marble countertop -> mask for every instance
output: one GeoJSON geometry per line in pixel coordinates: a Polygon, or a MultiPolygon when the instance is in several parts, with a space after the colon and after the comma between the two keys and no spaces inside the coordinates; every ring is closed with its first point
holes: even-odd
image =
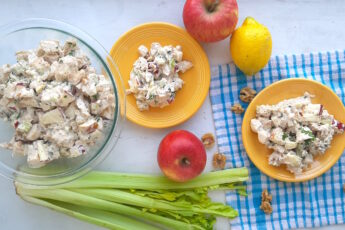
{"type": "MultiPolygon", "coordinates": [[[[182,11],[185,0],[73,0],[61,0],[57,1],[43,0],[28,1],[24,0],[0,0],[1,11],[0,18],[0,25],[19,19],[38,17],[57,19],[74,25],[86,31],[98,40],[108,51],[118,37],[132,27],[145,22],[158,21],[169,22],[183,27],[182,11]]],[[[238,0],[239,10],[239,24],[247,16],[251,16],[270,29],[273,40],[273,55],[344,49],[344,42],[345,2],[341,0],[262,0],[258,1],[248,0],[238,0]]],[[[124,130],[116,147],[109,157],[100,165],[98,169],[128,172],[159,173],[156,157],[157,146],[164,135],[175,129],[188,129],[200,136],[205,133],[214,131],[209,97],[207,98],[201,109],[189,120],[183,124],[169,129],[152,130],[127,122],[124,130]],[[141,145],[140,151],[135,147],[141,145]]],[[[1,229],[6,230],[62,229],[66,230],[83,229],[91,230],[100,228],[47,209],[26,203],[16,196],[12,182],[0,176],[0,217],[1,229]]],[[[202,44],[209,58],[211,66],[231,61],[229,50],[229,38],[223,41],[211,44],[202,44]]],[[[229,229],[229,223],[225,220],[219,220],[216,229],[229,229]]],[[[218,201],[224,201],[224,195],[221,191],[211,196],[218,201]]],[[[321,229],[344,229],[345,225],[341,226],[329,226],[321,229]]],[[[209,160],[206,170],[211,168],[209,160]]],[[[212,156],[213,152],[211,150],[207,155],[212,156]]]]}

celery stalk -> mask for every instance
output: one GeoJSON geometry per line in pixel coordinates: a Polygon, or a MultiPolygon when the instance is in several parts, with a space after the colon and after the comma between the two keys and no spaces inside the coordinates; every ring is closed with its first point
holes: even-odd
{"type": "Polygon", "coordinates": [[[50,187],[51,188],[107,188],[130,189],[153,190],[175,190],[199,188],[200,187],[218,186],[222,184],[227,184],[237,182],[242,182],[248,180],[248,172],[247,168],[235,168],[212,172],[202,175],[190,181],[183,183],[174,182],[163,176],[159,176],[135,174],[93,171],[83,177],[69,183],[50,187]]]}
{"type": "Polygon", "coordinates": [[[17,194],[27,201],[54,209],[83,220],[109,228],[126,229],[150,229],[149,224],[155,224],[172,229],[212,229],[218,215],[230,218],[238,216],[238,212],[231,207],[223,204],[213,202],[208,196],[208,191],[215,190],[235,190],[242,195],[246,195],[245,186],[241,183],[248,179],[248,170],[244,168],[233,168],[204,174],[188,182],[182,183],[174,182],[163,176],[144,175],[109,172],[92,172],[85,176],[69,183],[52,186],[37,186],[15,182],[17,194]],[[148,224],[138,225],[137,221],[131,218],[147,221],[148,224]],[[122,216],[117,219],[117,215],[122,216]]]}
{"type": "Polygon", "coordinates": [[[23,200],[28,202],[46,207],[51,209],[68,215],[75,218],[103,227],[110,229],[123,230],[133,229],[150,230],[156,230],[161,229],[151,225],[120,215],[99,210],[81,207],[74,205],[67,204],[62,202],[50,201],[43,200],[38,198],[27,196],[21,196],[23,200]]]}
{"type": "Polygon", "coordinates": [[[160,200],[154,199],[133,194],[129,192],[119,190],[111,189],[70,189],[71,191],[79,193],[97,198],[123,204],[125,204],[142,207],[150,209],[177,210],[183,210],[183,208],[179,208],[168,203],[160,200]]]}
{"type": "Polygon", "coordinates": [[[86,195],[101,199],[123,204],[126,204],[141,207],[149,209],[162,210],[167,210],[171,212],[175,212],[178,214],[183,216],[185,211],[188,216],[192,213],[212,214],[215,215],[231,218],[238,216],[238,212],[231,207],[218,203],[212,203],[210,199],[204,200],[199,200],[198,204],[194,204],[187,200],[170,202],[166,201],[138,195],[128,192],[119,190],[109,189],[70,189],[72,191],[86,195]]]}
{"type": "Polygon", "coordinates": [[[61,189],[50,190],[48,189],[25,189],[25,186],[18,183],[16,183],[16,189],[17,193],[21,196],[30,196],[38,198],[48,199],[60,201],[72,204],[90,208],[113,212],[119,214],[125,214],[129,216],[137,217],[152,221],[174,229],[203,229],[198,226],[189,224],[161,216],[153,214],[128,206],[96,198],[78,193],[67,190],[61,189]]]}

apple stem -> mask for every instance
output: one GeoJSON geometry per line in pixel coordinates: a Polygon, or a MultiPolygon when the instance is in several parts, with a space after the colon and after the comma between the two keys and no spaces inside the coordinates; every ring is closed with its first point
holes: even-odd
{"type": "Polygon", "coordinates": [[[214,12],[217,7],[219,3],[219,0],[212,0],[210,1],[206,1],[206,7],[207,11],[211,13],[214,12]]]}
{"type": "Polygon", "coordinates": [[[190,164],[189,158],[188,160],[185,156],[184,158],[182,158],[181,162],[183,166],[189,166],[190,164]]]}

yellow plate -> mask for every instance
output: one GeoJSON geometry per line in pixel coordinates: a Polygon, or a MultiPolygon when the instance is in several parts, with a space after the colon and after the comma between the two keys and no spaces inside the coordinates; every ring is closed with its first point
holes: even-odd
{"type": "Polygon", "coordinates": [[[134,96],[130,95],[127,96],[126,113],[127,118],[133,122],[146,127],[155,128],[161,128],[170,127],[182,123],[192,116],[202,105],[208,93],[210,82],[210,69],[207,57],[201,46],[183,29],[172,24],[157,22],[139,25],[122,35],[112,48],[110,54],[118,66],[126,87],[129,88],[128,82],[133,64],[139,56],[137,49],[140,45],[144,45],[149,48],[152,42],[158,42],[164,45],[181,45],[183,52],[183,59],[191,61],[194,67],[179,76],[185,81],[182,89],[178,91],[174,102],[168,106],[163,108],[150,108],[150,110],[142,112],[138,110],[134,96]]]}
{"type": "Polygon", "coordinates": [[[343,153],[345,146],[345,134],[341,134],[335,135],[330,148],[322,155],[315,157],[315,161],[300,175],[296,176],[288,171],[284,166],[276,167],[268,164],[268,156],[273,152],[258,141],[257,134],[251,131],[250,124],[250,120],[256,116],[256,106],[264,104],[275,104],[285,99],[302,96],[306,91],[316,96],[312,100],[313,103],[318,103],[324,105],[325,109],[337,119],[342,122],[345,122],[345,108],[341,101],[333,91],[327,87],[313,80],[301,79],[286,79],[275,83],[266,88],[259,93],[250,104],[244,116],[242,127],[242,133],[243,143],[249,157],[258,169],[267,175],[280,181],[293,182],[298,182],[310,180],[323,174],[334,165],[343,153]]]}

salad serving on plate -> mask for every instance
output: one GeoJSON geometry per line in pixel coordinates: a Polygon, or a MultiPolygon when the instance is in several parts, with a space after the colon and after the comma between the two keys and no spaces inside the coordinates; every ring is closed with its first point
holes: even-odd
{"type": "Polygon", "coordinates": [[[264,144],[274,152],[268,158],[269,164],[275,166],[286,165],[288,170],[295,174],[301,174],[310,164],[314,162],[314,157],[320,154],[324,154],[327,149],[331,147],[331,142],[334,135],[343,133],[345,129],[344,125],[329,114],[322,104],[314,104],[310,101],[314,96],[305,91],[303,96],[295,98],[284,100],[274,105],[260,105],[256,107],[256,118],[251,120],[251,128],[253,132],[257,133],[260,143],[264,144]]]}
{"type": "Polygon", "coordinates": [[[174,126],[180,124],[190,118],[196,113],[203,103],[208,93],[210,82],[210,68],[207,56],[199,43],[190,36],[186,30],[175,25],[163,22],[153,22],[139,25],[131,29],[120,37],[112,47],[110,54],[113,59],[117,64],[123,77],[128,94],[126,108],[126,117],[131,121],[139,125],[150,128],[165,128],[174,126]]]}
{"type": "Polygon", "coordinates": [[[140,56],[133,65],[133,68],[130,74],[130,79],[128,83],[130,87],[126,92],[129,94],[134,94],[137,106],[140,111],[149,110],[149,107],[157,107],[162,108],[171,104],[175,99],[177,91],[183,87],[183,81],[179,76],[179,72],[183,73],[189,69],[194,65],[190,62],[182,59],[183,57],[182,47],[178,45],[175,47],[171,45],[163,46],[155,41],[151,45],[150,51],[145,45],[139,45],[138,50],[140,56]]]}
{"type": "Polygon", "coordinates": [[[341,101],[333,91],[327,87],[313,80],[297,78],[291,78],[275,82],[258,93],[250,103],[243,118],[242,127],[242,137],[244,146],[247,154],[256,167],[268,176],[282,181],[293,182],[298,182],[312,179],[324,173],[333,166],[342,154],[345,146],[343,116],[345,109],[341,101]]]}

